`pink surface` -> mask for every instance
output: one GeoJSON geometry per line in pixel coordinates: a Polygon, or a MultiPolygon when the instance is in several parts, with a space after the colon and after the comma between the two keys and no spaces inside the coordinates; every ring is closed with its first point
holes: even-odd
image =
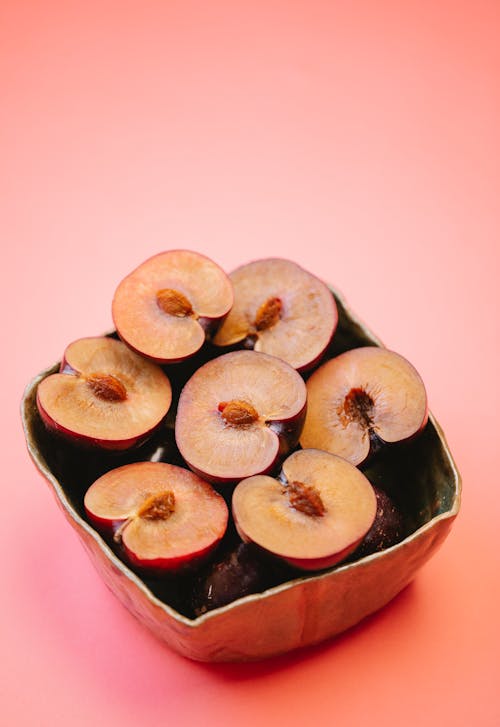
{"type": "Polygon", "coordinates": [[[499,281],[499,5],[495,2],[254,2],[42,3],[8,0],[0,8],[2,286],[2,444],[3,478],[0,708],[4,725],[231,725],[270,724],[500,725],[498,611],[500,604],[498,540],[499,281]],[[212,666],[185,661],[153,638],[106,590],[26,453],[17,410],[24,386],[34,374],[60,357],[68,341],[111,328],[111,296],[120,279],[145,258],[168,247],[198,249],[229,270],[249,259],[272,254],[289,257],[336,285],[384,342],[410,359],[426,381],[432,410],[444,428],[464,481],[463,508],[447,542],[416,579],[390,606],[339,639],[301,653],[254,665],[212,666]]]}

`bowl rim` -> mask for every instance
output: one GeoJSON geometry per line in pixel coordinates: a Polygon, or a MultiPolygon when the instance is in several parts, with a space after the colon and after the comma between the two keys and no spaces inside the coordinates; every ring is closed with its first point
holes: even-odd
{"type": "MultiPolygon", "coordinates": [[[[219,608],[207,612],[193,619],[183,615],[156,596],[141,578],[128,567],[113,551],[98,532],[75,510],[68,498],[62,485],[43,460],[40,451],[33,438],[30,429],[31,412],[28,405],[39,383],[47,376],[59,370],[59,362],[42,371],[31,380],[25,388],[21,402],[21,417],[26,444],[30,457],[38,470],[50,485],[67,518],[87,533],[115,568],[138,588],[149,601],[185,627],[195,629],[242,604],[269,598],[284,591],[291,589],[305,581],[317,581],[331,577],[333,573],[341,573],[372,561],[382,558],[386,553],[403,547],[408,543],[419,538],[423,533],[435,527],[438,522],[455,518],[460,509],[462,492],[462,479],[448,445],[445,434],[430,410],[429,419],[435,429],[453,476],[454,492],[453,500],[449,509],[436,515],[393,546],[339,566],[314,574],[305,574],[257,593],[250,594],[219,608]]],[[[332,286],[328,286],[335,298],[353,324],[375,345],[385,348],[384,344],[352,310],[348,305],[342,293],[332,286]]]]}

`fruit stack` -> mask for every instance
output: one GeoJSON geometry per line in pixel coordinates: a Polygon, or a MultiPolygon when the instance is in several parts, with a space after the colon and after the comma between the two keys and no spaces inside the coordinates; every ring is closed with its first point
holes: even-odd
{"type": "Polygon", "coordinates": [[[53,470],[73,479],[75,506],[125,563],[191,618],[304,573],[318,572],[390,547],[407,536],[408,526],[402,498],[388,491],[379,477],[370,477],[372,463],[425,430],[429,415],[424,384],[413,366],[399,354],[377,346],[344,347],[335,297],[325,283],[290,260],[266,259],[245,264],[229,275],[207,257],[188,250],[169,250],[147,260],[120,282],[111,304],[116,333],[110,336],[82,338],[67,346],[59,371],[44,377],[37,386],[36,404],[54,453],[53,470]]]}

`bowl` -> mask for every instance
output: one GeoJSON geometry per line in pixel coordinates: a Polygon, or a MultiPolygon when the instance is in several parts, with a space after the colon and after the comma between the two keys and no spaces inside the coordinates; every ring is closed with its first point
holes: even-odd
{"type": "MultiPolygon", "coordinates": [[[[180,654],[199,661],[241,661],[262,659],[318,643],[343,632],[383,607],[408,585],[421,567],[439,548],[447,536],[460,507],[461,480],[442,431],[432,414],[423,432],[412,440],[389,448],[364,471],[374,485],[382,485],[396,501],[405,516],[405,537],[392,547],[316,574],[303,575],[279,582],[261,593],[252,594],[195,618],[184,605],[192,584],[188,576],[162,581],[142,577],[122,561],[112,543],[102,537],[86,520],[82,499],[88,486],[103,472],[127,462],[147,459],[177,462],[174,439],[168,424],[147,443],[133,453],[103,454],[75,448],[49,434],[42,423],[36,407],[36,391],[40,380],[59,369],[58,362],[35,377],[27,387],[22,400],[22,417],[28,451],[35,465],[48,483],[62,512],[75,530],[102,579],[122,603],[152,632],[180,654]]],[[[339,292],[332,288],[339,312],[338,326],[328,357],[354,347],[383,344],[352,312],[339,292]]]]}

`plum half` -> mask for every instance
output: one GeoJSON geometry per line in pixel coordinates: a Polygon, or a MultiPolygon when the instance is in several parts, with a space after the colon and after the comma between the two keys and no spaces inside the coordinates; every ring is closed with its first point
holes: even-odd
{"type": "Polygon", "coordinates": [[[216,547],[226,531],[228,520],[228,508],[223,498],[209,484],[187,469],[165,463],[153,462],[140,462],[122,466],[108,472],[95,481],[87,491],[84,500],[85,509],[90,520],[104,534],[113,534],[114,540],[120,544],[127,560],[133,565],[149,573],[174,572],[200,564],[216,547]]]}
{"type": "Polygon", "coordinates": [[[142,358],[130,350],[124,343],[108,337],[90,337],[76,340],[66,348],[59,372],[42,379],[37,389],[37,406],[42,419],[48,428],[64,436],[73,442],[115,450],[127,449],[145,441],[160,424],[168,412],[172,398],[170,382],[160,367],[142,358]]]}
{"type": "Polygon", "coordinates": [[[210,259],[201,254],[186,250],[170,250],[151,257],[136,268],[118,285],[112,303],[112,315],[118,334],[132,349],[154,361],[163,364],[179,362],[193,355],[202,347],[207,335],[227,314],[233,303],[233,292],[231,283],[225,272],[210,259]]]}
{"type": "Polygon", "coordinates": [[[249,476],[269,471],[296,446],[302,429],[306,407],[306,386],[300,375],[281,359],[253,351],[235,351],[211,360],[195,372],[185,385],[180,395],[175,426],[175,436],[180,453],[191,469],[210,481],[215,483],[234,482],[249,476]]]}
{"type": "Polygon", "coordinates": [[[306,419],[300,441],[304,448],[314,447],[342,456],[355,465],[362,464],[385,443],[393,443],[409,439],[425,427],[428,417],[427,397],[423,381],[414,367],[401,355],[383,348],[368,346],[347,351],[321,365],[311,376],[307,382],[308,408],[306,419]]]}
{"type": "Polygon", "coordinates": [[[239,345],[282,358],[297,370],[303,371],[314,365],[324,353],[336,329],[338,318],[336,303],[328,287],[316,277],[291,261],[275,258],[269,258],[252,262],[237,269],[230,276],[234,290],[234,304],[229,314],[213,338],[213,344],[224,347],[239,345]]]}
{"type": "Polygon", "coordinates": [[[232,510],[236,527],[243,541],[253,543],[268,553],[283,560],[294,567],[304,570],[318,570],[330,567],[344,560],[360,543],[373,524],[376,513],[377,502],[374,490],[367,478],[355,467],[342,458],[319,450],[306,449],[296,451],[283,462],[281,478],[277,479],[264,475],[256,476],[241,481],[233,491],[232,510]]]}

